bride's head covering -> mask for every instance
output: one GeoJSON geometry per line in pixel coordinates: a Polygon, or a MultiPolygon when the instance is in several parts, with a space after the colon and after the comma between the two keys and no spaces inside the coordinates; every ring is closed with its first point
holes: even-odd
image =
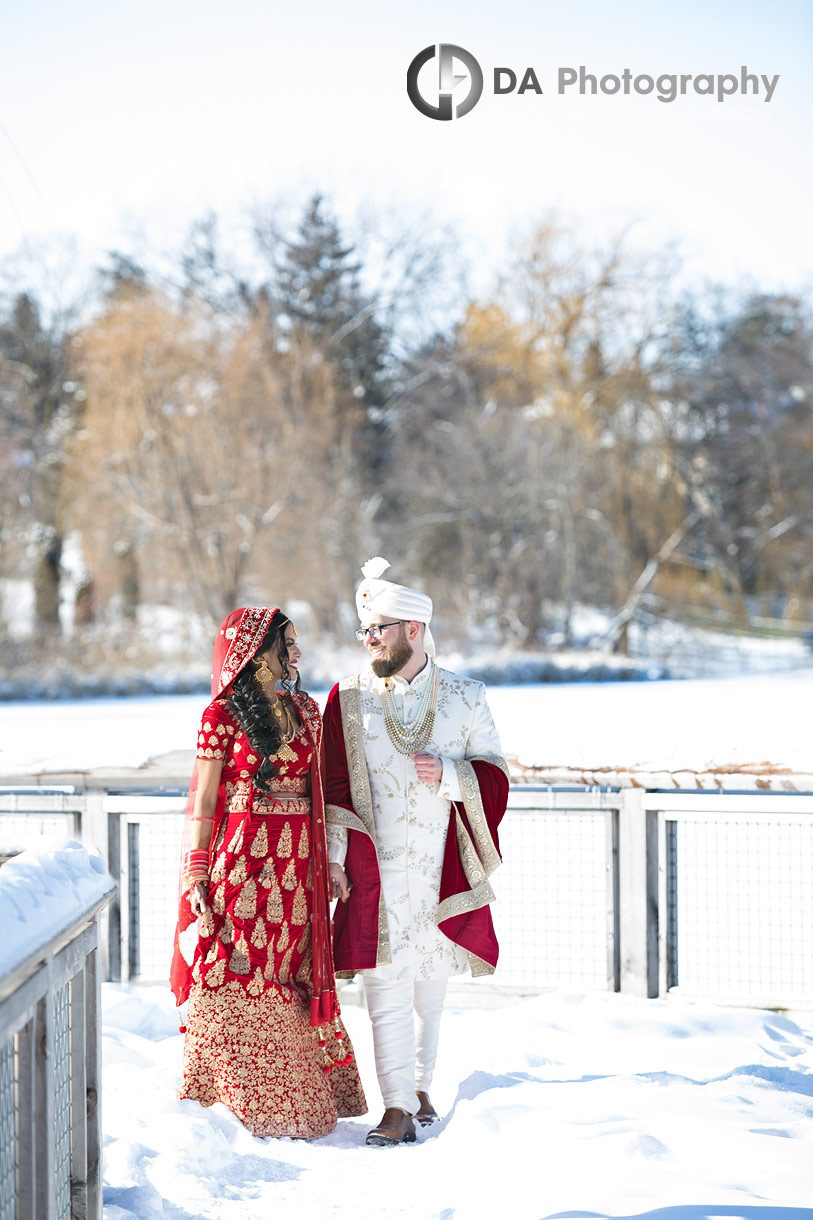
{"type": "Polygon", "coordinates": [[[215,639],[213,654],[211,681],[211,694],[213,699],[222,696],[237,675],[259,651],[275,616],[280,613],[279,608],[245,607],[232,611],[221,624],[215,639]]]}
{"type": "Polygon", "coordinates": [[[364,578],[356,592],[356,607],[362,625],[366,624],[372,616],[381,615],[404,621],[417,621],[425,624],[424,647],[427,655],[435,656],[434,641],[428,625],[432,619],[433,607],[432,599],[420,591],[380,578],[390,565],[387,560],[379,556],[368,560],[361,568],[364,578]]]}

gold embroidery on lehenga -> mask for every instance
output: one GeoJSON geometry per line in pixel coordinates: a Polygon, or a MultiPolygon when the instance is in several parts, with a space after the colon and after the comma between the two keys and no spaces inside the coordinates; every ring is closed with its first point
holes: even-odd
{"type": "Polygon", "coordinates": [[[246,920],[255,917],[257,909],[257,889],[255,881],[251,878],[247,878],[243,883],[234,906],[234,914],[240,919],[246,920]]]}
{"type": "Polygon", "coordinates": [[[234,925],[230,914],[226,913],[223,924],[218,933],[218,938],[225,944],[231,944],[234,938],[234,925]]]}
{"type": "Polygon", "coordinates": [[[229,960],[229,969],[236,974],[248,974],[250,971],[250,962],[248,945],[242,932],[241,932],[235,944],[229,960]]]}
{"type": "Polygon", "coordinates": [[[231,841],[228,845],[227,850],[230,853],[235,854],[242,849],[242,841],[243,825],[241,822],[236,828],[231,841]]]}
{"type": "Polygon", "coordinates": [[[274,887],[276,874],[274,862],[269,859],[264,863],[258,879],[260,885],[267,889],[274,887]]]}
{"type": "Polygon", "coordinates": [[[302,925],[306,923],[308,918],[308,907],[304,889],[300,883],[297,888],[293,902],[291,922],[295,925],[302,925]]]}
{"type": "Polygon", "coordinates": [[[283,925],[278,938],[276,948],[277,953],[284,953],[289,946],[290,940],[289,928],[287,920],[283,925]]]}
{"type": "Polygon", "coordinates": [[[258,996],[263,992],[264,988],[263,973],[260,967],[256,967],[254,975],[252,979],[247,986],[247,991],[254,997],[258,996]]]}
{"type": "Polygon", "coordinates": [[[355,1063],[337,1067],[327,1076],[322,1069],[323,1058],[314,1028],[309,1026],[307,1008],[299,1001],[292,1002],[273,987],[254,997],[250,992],[252,985],[233,980],[217,991],[196,987],[190,996],[188,1029],[185,1046],[183,1080],[180,1095],[210,1106],[218,1102],[227,1105],[255,1136],[312,1138],[325,1135],[335,1128],[336,1118],[364,1114],[366,1106],[355,1063]]]}
{"type": "Polygon", "coordinates": [[[289,891],[294,890],[297,885],[297,881],[295,869],[295,863],[293,858],[291,858],[282,877],[281,882],[282,887],[289,891]]]}
{"type": "Polygon", "coordinates": [[[247,874],[247,862],[245,856],[241,855],[236,862],[229,873],[228,880],[230,884],[236,886],[240,885],[245,881],[247,874]]]}
{"type": "Polygon", "coordinates": [[[277,857],[281,859],[286,858],[291,856],[293,848],[292,839],[292,830],[290,822],[287,820],[280,835],[276,851],[277,857]]]}
{"type": "Polygon", "coordinates": [[[267,942],[267,934],[264,920],[260,916],[256,921],[252,935],[251,942],[254,947],[260,949],[266,948],[267,942]]]}
{"type": "Polygon", "coordinates": [[[267,901],[266,912],[266,916],[269,923],[280,923],[283,918],[283,900],[280,888],[274,875],[272,880],[271,891],[267,901]]]}
{"type": "Polygon", "coordinates": [[[312,974],[312,957],[311,934],[311,926],[309,922],[303,930],[298,946],[298,950],[303,956],[299,967],[296,974],[296,981],[310,983],[312,974]]]}
{"type": "Polygon", "coordinates": [[[208,971],[205,977],[205,981],[208,986],[212,988],[220,987],[224,980],[225,970],[226,964],[225,959],[221,959],[212,969],[208,971]]]}
{"type": "Polygon", "coordinates": [[[310,850],[310,846],[307,826],[307,822],[303,820],[301,828],[297,853],[299,859],[303,860],[308,858],[310,850]]]}
{"type": "Polygon", "coordinates": [[[291,944],[285,953],[279,972],[279,982],[282,984],[288,984],[290,980],[290,970],[291,960],[295,945],[291,944]]]}
{"type": "Polygon", "coordinates": [[[266,823],[262,823],[257,831],[250,849],[251,856],[256,859],[265,858],[268,853],[268,836],[266,823]]]}
{"type": "Polygon", "coordinates": [[[211,882],[217,883],[223,880],[226,874],[226,863],[227,857],[225,852],[219,852],[216,859],[211,875],[211,882]]]}

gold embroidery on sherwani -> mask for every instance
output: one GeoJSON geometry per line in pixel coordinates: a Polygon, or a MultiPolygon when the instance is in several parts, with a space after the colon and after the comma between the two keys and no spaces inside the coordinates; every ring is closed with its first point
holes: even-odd
{"type": "Polygon", "coordinates": [[[256,920],[252,934],[251,942],[254,947],[260,949],[266,948],[267,944],[267,934],[264,920],[261,917],[256,920]]]}
{"type": "Polygon", "coordinates": [[[307,827],[307,822],[303,820],[301,828],[297,852],[298,858],[301,860],[308,859],[310,851],[310,846],[307,827]]]}
{"type": "Polygon", "coordinates": [[[268,851],[268,838],[267,827],[264,822],[258,830],[251,846],[250,853],[252,857],[258,859],[267,857],[268,851]]]}
{"type": "MultiPolygon", "coordinates": [[[[453,974],[462,969],[467,960],[474,974],[491,973],[489,964],[463,950],[436,926],[452,916],[486,906],[495,897],[486,879],[500,861],[490,834],[472,761],[479,758],[507,772],[493,724],[485,704],[482,684],[439,670],[438,712],[429,750],[458,764],[460,789],[467,825],[444,798],[432,795],[410,781],[409,760],[399,760],[389,748],[381,709],[380,680],[364,673],[338,684],[353,812],[334,805],[327,812],[330,826],[366,832],[374,843],[382,881],[377,968],[384,968],[383,978],[436,977],[448,959],[453,974]],[[449,832],[454,835],[467,881],[464,892],[439,903],[438,892],[443,859],[437,852],[449,832]],[[441,801],[448,812],[441,830],[441,801]],[[403,869],[403,886],[398,872],[403,869]]],[[[434,662],[430,662],[424,675],[416,677],[417,686],[400,680],[397,697],[404,700],[404,723],[408,723],[419,705],[421,683],[432,678],[434,662]]]]}
{"type": "MultiPolygon", "coordinates": [[[[335,824],[345,824],[354,829],[360,829],[369,836],[375,847],[376,843],[375,822],[364,745],[363,728],[360,714],[358,676],[342,679],[339,685],[339,695],[351,795],[356,817],[352,812],[336,806],[326,806],[331,814],[335,811],[349,821],[340,821],[335,824]]],[[[333,825],[333,816],[328,816],[328,822],[333,825]]]]}
{"type": "Polygon", "coordinates": [[[290,822],[286,821],[280,836],[276,850],[276,854],[278,858],[283,859],[291,856],[293,848],[292,839],[292,831],[290,822]]]}
{"type": "Polygon", "coordinates": [[[237,899],[234,905],[234,915],[242,920],[253,919],[257,911],[257,889],[256,884],[252,878],[247,878],[242,885],[237,899]]]}
{"type": "Polygon", "coordinates": [[[245,856],[241,855],[232,868],[228,876],[228,880],[231,885],[236,886],[240,885],[245,881],[247,874],[247,864],[245,856]]]}
{"type": "MultiPolygon", "coordinates": [[[[339,694],[352,803],[361,827],[343,819],[340,823],[355,829],[361,828],[371,839],[377,857],[378,853],[372,799],[364,745],[363,728],[360,710],[358,675],[341,680],[339,684],[339,694]]],[[[378,943],[376,965],[383,965],[392,962],[389,931],[385,901],[382,887],[379,901],[378,922],[378,943]]],[[[332,820],[330,814],[336,807],[328,805],[328,823],[332,820]]],[[[344,819],[351,816],[349,811],[341,810],[344,819]]]]}
{"type": "Polygon", "coordinates": [[[301,926],[306,923],[308,916],[308,907],[304,889],[301,884],[298,886],[294,897],[291,920],[292,924],[301,926]]]}
{"type": "Polygon", "coordinates": [[[292,857],[289,862],[281,880],[282,887],[289,891],[294,890],[297,885],[297,881],[295,869],[295,862],[292,857]]]}
{"type": "MultiPolygon", "coordinates": [[[[463,798],[463,802],[472,833],[468,833],[458,813],[455,818],[456,836],[464,873],[471,889],[450,896],[438,905],[437,918],[438,924],[456,915],[474,911],[490,904],[496,897],[487,879],[501,862],[487,823],[478,782],[472,764],[475,759],[489,762],[507,773],[506,763],[498,754],[474,755],[472,759],[454,760],[463,798]]],[[[469,951],[468,955],[472,977],[494,974],[492,965],[469,951]]]]}
{"type": "Polygon", "coordinates": [[[486,877],[490,876],[500,864],[501,860],[492,838],[484,811],[481,793],[471,760],[455,760],[455,766],[463,796],[464,805],[474,840],[474,844],[486,877]]]}

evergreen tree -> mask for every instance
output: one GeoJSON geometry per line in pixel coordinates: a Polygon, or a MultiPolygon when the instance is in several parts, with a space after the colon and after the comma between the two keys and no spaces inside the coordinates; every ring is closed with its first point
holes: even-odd
{"type": "Polygon", "coordinates": [[[354,257],[354,248],[343,241],[337,222],[325,213],[321,196],[315,195],[307,206],[294,237],[286,242],[277,264],[273,295],[277,322],[282,330],[306,335],[336,367],[339,386],[369,409],[380,406],[386,398],[386,368],[388,337],[376,316],[376,300],[362,292],[360,281],[361,265],[354,257]]]}

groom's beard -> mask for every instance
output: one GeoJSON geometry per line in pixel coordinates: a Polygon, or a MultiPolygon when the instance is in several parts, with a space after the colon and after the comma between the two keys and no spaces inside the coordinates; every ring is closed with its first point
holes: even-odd
{"type": "Polygon", "coordinates": [[[406,639],[402,627],[401,638],[394,643],[376,652],[371,659],[371,666],[374,674],[380,678],[387,678],[399,672],[410,660],[413,654],[412,649],[406,639]]]}

